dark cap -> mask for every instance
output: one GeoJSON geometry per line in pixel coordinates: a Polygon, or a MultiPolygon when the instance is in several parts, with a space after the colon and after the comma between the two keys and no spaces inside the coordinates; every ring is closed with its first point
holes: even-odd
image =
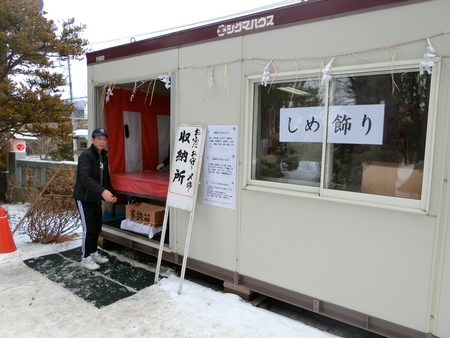
{"type": "Polygon", "coordinates": [[[103,135],[103,137],[104,135],[107,139],[108,137],[107,131],[103,128],[99,128],[95,129],[92,133],[92,138],[96,138],[95,137],[103,135]]]}

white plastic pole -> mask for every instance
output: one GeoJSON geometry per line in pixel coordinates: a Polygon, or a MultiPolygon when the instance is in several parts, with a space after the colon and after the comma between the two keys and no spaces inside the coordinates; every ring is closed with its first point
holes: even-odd
{"type": "Polygon", "coordinates": [[[167,226],[168,217],[170,209],[170,208],[167,204],[166,207],[164,215],[162,233],[161,231],[160,245],[158,255],[157,265],[156,269],[155,274],[154,284],[158,284],[159,274],[161,265],[162,255],[163,254],[165,237],[167,226]]]}
{"type": "Polygon", "coordinates": [[[195,208],[190,212],[190,216],[188,229],[186,238],[186,242],[185,249],[183,257],[182,268],[180,279],[180,282],[178,292],[179,296],[182,292],[183,284],[185,273],[189,247],[190,240],[193,222],[195,208]]]}

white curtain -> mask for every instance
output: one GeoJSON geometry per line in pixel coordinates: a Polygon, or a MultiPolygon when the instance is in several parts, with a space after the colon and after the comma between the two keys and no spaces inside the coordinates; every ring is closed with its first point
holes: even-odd
{"type": "Polygon", "coordinates": [[[126,172],[143,171],[142,149],[141,126],[141,117],[140,112],[132,112],[124,111],[123,114],[124,128],[125,156],[126,172]]]}
{"type": "Polygon", "coordinates": [[[159,163],[161,163],[167,156],[169,152],[170,140],[170,116],[166,115],[157,115],[158,131],[158,135],[159,157],[159,163]]]}

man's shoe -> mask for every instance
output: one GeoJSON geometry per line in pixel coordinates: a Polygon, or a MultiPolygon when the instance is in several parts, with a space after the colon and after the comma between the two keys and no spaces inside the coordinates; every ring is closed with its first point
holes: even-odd
{"type": "Polygon", "coordinates": [[[90,255],[94,261],[94,262],[99,263],[106,263],[110,260],[107,258],[102,256],[97,252],[95,252],[90,255]]]}
{"type": "Polygon", "coordinates": [[[91,271],[99,269],[100,267],[93,259],[90,255],[89,257],[83,258],[82,257],[81,266],[84,268],[91,271]]]}

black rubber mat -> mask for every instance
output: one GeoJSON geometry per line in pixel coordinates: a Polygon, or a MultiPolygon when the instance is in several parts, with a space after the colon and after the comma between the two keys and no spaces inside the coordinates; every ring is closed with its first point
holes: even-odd
{"type": "Polygon", "coordinates": [[[35,258],[24,260],[24,264],[37,271],[50,280],[59,284],[86,301],[99,308],[109,305],[119,300],[132,295],[146,287],[151,286],[154,282],[155,273],[151,271],[140,267],[136,267],[129,263],[118,259],[114,256],[103,251],[99,250],[102,255],[109,258],[109,262],[104,264],[100,264],[100,269],[93,271],[88,271],[80,266],[81,254],[81,247],[66,251],[47,255],[35,258]]]}

